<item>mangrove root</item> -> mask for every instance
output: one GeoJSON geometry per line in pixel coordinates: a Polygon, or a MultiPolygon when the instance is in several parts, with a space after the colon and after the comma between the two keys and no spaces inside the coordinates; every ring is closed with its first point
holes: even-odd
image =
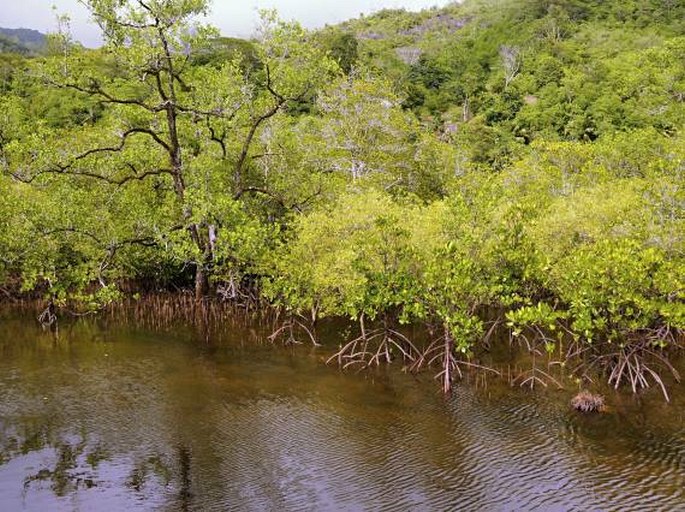
{"type": "Polygon", "coordinates": [[[513,385],[518,382],[521,387],[528,386],[532,389],[538,384],[546,388],[549,382],[554,383],[559,389],[563,389],[562,384],[548,373],[535,366],[533,366],[530,370],[522,373],[512,380],[511,384],[513,385]]]}
{"type": "Polygon", "coordinates": [[[420,356],[420,352],[412,342],[401,333],[391,328],[384,322],[383,327],[369,331],[367,331],[362,317],[360,321],[361,334],[344,345],[326,361],[327,365],[336,360],[341,369],[346,369],[356,365],[361,369],[373,366],[378,366],[382,363],[390,363],[395,352],[401,354],[404,362],[414,362],[420,356]]]}
{"type": "Polygon", "coordinates": [[[57,320],[56,309],[54,303],[50,302],[47,308],[38,316],[38,320],[44,328],[50,328],[56,326],[57,320]]]}
{"type": "Polygon", "coordinates": [[[420,355],[408,369],[415,373],[425,367],[430,367],[438,363],[441,369],[433,378],[441,380],[443,392],[448,393],[451,391],[452,384],[456,376],[462,379],[463,375],[461,367],[473,368],[490,372],[500,375],[500,372],[491,368],[468,361],[461,360],[456,357],[454,349],[454,340],[447,329],[444,334],[432,342],[420,355]]]}
{"type": "Polygon", "coordinates": [[[314,346],[320,346],[316,339],[314,328],[310,328],[301,321],[291,316],[267,338],[271,343],[275,343],[279,339],[283,339],[283,343],[286,345],[290,345],[301,344],[296,335],[296,331],[304,332],[308,337],[314,346]]]}

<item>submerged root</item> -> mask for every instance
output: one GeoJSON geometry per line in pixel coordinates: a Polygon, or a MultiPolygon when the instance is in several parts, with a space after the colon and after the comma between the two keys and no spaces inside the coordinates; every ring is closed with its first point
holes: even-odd
{"type": "Polygon", "coordinates": [[[600,395],[594,394],[584,390],[574,396],[571,401],[571,405],[575,410],[586,413],[591,412],[596,412],[604,410],[605,406],[604,397],[600,395]]]}

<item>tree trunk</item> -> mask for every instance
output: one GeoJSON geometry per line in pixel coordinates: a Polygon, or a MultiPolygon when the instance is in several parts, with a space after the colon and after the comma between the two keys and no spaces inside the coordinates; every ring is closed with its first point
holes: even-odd
{"type": "Polygon", "coordinates": [[[200,302],[205,297],[209,294],[209,282],[207,273],[203,262],[197,262],[196,266],[195,285],[195,297],[196,301],[200,302]]]}
{"type": "Polygon", "coordinates": [[[443,392],[447,394],[451,391],[452,379],[451,371],[452,369],[452,356],[453,342],[448,327],[445,325],[444,342],[444,351],[443,388],[443,392]]]}

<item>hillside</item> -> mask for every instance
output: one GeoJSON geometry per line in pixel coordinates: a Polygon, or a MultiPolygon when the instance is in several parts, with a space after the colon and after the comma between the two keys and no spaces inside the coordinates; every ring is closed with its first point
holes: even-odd
{"type": "Polygon", "coordinates": [[[37,52],[45,45],[46,39],[45,34],[33,29],[20,28],[16,29],[0,27],[0,53],[4,52],[24,54],[31,54],[37,52]]]}
{"type": "Polygon", "coordinates": [[[515,144],[527,144],[537,138],[561,140],[591,140],[613,131],[652,127],[663,133],[672,133],[685,119],[685,3],[656,1],[640,2],[593,2],[582,0],[506,0],[502,1],[469,1],[415,13],[399,10],[386,10],[326,29],[354,35],[358,43],[358,64],[392,77],[404,99],[404,105],[437,130],[447,135],[460,137],[474,147],[469,157],[488,165],[503,166],[515,144]]]}

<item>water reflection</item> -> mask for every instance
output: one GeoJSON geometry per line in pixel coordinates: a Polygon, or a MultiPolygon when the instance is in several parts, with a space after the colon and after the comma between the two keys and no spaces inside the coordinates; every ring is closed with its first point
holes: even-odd
{"type": "Polygon", "coordinates": [[[99,446],[94,447],[92,451],[86,454],[87,445],[85,437],[78,443],[73,445],[67,442],[60,442],[55,448],[57,459],[53,469],[47,468],[40,469],[37,473],[28,475],[24,480],[24,495],[28,492],[31,484],[39,482],[50,482],[50,488],[58,497],[62,497],[81,488],[89,489],[96,485],[95,473],[98,463],[106,458],[99,446]],[[84,470],[79,471],[82,467],[84,470]]]}
{"type": "Polygon", "coordinates": [[[255,334],[235,328],[226,343],[207,345],[204,340],[192,341],[190,333],[160,334],[83,322],[62,328],[58,338],[38,331],[30,321],[10,318],[0,322],[0,501],[7,510],[358,510],[506,510],[675,509],[684,507],[685,405],[681,392],[667,406],[656,393],[641,400],[612,396],[610,413],[585,417],[570,411],[567,405],[573,390],[528,392],[492,381],[483,390],[461,385],[450,399],[443,398],[428,376],[419,380],[390,368],[363,375],[342,374],[320,363],[327,353],[307,347],[290,350],[242,341],[255,334]]]}

